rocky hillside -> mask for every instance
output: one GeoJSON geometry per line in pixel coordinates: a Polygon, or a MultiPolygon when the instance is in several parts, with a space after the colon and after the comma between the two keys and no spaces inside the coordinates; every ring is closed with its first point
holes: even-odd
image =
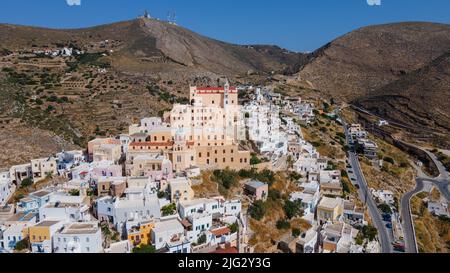
{"type": "Polygon", "coordinates": [[[448,55],[450,51],[450,25],[412,22],[365,27],[352,32],[331,42],[313,53],[312,60],[305,65],[298,73],[296,77],[297,81],[309,83],[311,88],[321,91],[335,98],[348,102],[353,102],[385,117],[411,126],[446,133],[450,130],[450,116],[448,112],[450,105],[450,98],[448,55]]]}
{"type": "Polygon", "coordinates": [[[311,82],[314,88],[346,100],[351,100],[376,93],[384,86],[399,79],[406,74],[421,68],[450,50],[450,25],[427,23],[400,23],[366,27],[349,33],[335,40],[313,53],[314,57],[298,74],[298,79],[305,80],[311,82]]]}
{"type": "Polygon", "coordinates": [[[202,36],[185,28],[162,21],[150,19],[138,19],[84,29],[70,30],[60,30],[8,25],[0,25],[0,48],[13,49],[39,48],[58,44],[69,45],[86,50],[90,50],[105,41],[113,44],[112,65],[116,68],[126,72],[165,73],[174,72],[189,75],[197,75],[201,73],[208,73],[231,76],[246,73],[250,71],[263,72],[279,71],[287,68],[299,62],[302,54],[290,52],[275,46],[244,46],[229,44],[202,36]]]}
{"type": "Polygon", "coordinates": [[[381,88],[368,97],[357,100],[356,103],[371,111],[372,112],[406,124],[410,126],[421,126],[431,130],[437,130],[448,134],[450,131],[450,113],[448,110],[450,106],[450,51],[424,67],[409,73],[397,80],[381,88]]]}

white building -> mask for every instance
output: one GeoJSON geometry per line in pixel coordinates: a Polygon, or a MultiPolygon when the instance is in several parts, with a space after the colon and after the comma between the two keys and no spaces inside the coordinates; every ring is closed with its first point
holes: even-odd
{"type": "Polygon", "coordinates": [[[196,212],[187,217],[187,218],[191,225],[188,231],[187,232],[187,238],[192,242],[196,242],[202,233],[209,230],[212,226],[212,214],[207,212],[196,212]]]}
{"type": "Polygon", "coordinates": [[[304,214],[305,219],[310,219],[310,222],[312,222],[314,218],[314,215],[316,207],[320,198],[320,185],[316,182],[311,182],[309,183],[304,183],[299,186],[304,189],[302,192],[296,192],[292,193],[290,197],[290,201],[296,201],[300,200],[304,210],[304,214]]]}
{"type": "Polygon", "coordinates": [[[188,217],[195,213],[202,212],[206,212],[212,214],[219,214],[222,216],[236,216],[236,217],[240,214],[242,207],[240,200],[225,200],[221,198],[214,198],[212,199],[195,199],[191,201],[184,201],[179,203],[179,209],[178,207],[180,217],[183,219],[188,217]]]}
{"type": "Polygon", "coordinates": [[[320,184],[333,183],[340,183],[341,181],[341,174],[339,170],[321,170],[319,174],[319,178],[320,184]]]}
{"type": "Polygon", "coordinates": [[[9,252],[13,251],[17,243],[23,239],[23,231],[27,226],[27,224],[14,224],[9,227],[8,227],[4,230],[3,231],[3,239],[2,244],[4,249],[9,252]]]}
{"type": "Polygon", "coordinates": [[[11,167],[10,170],[10,177],[12,181],[17,183],[19,186],[24,179],[29,178],[31,179],[32,177],[32,172],[31,163],[26,163],[28,164],[16,165],[11,167]]]}
{"type": "Polygon", "coordinates": [[[123,232],[127,221],[137,221],[156,220],[160,218],[161,214],[159,200],[155,194],[152,195],[146,195],[141,198],[133,198],[129,196],[125,198],[117,198],[108,196],[98,199],[96,204],[97,214],[97,218],[101,221],[105,221],[113,223],[121,234],[123,232]]]}
{"type": "Polygon", "coordinates": [[[301,234],[296,246],[296,253],[315,253],[316,243],[317,245],[318,234],[314,227],[313,227],[304,232],[301,234]]]}
{"type": "Polygon", "coordinates": [[[64,227],[53,235],[53,253],[99,253],[103,252],[102,241],[102,234],[97,222],[89,222],[85,223],[72,223],[64,225],[64,227]]]}
{"type": "Polygon", "coordinates": [[[78,166],[83,162],[85,162],[85,159],[83,151],[79,150],[75,151],[61,151],[63,152],[57,154],[56,156],[57,164],[57,169],[60,175],[64,175],[68,172],[74,167],[78,166]]]}
{"type": "Polygon", "coordinates": [[[279,114],[279,107],[270,103],[254,101],[243,106],[242,110],[246,123],[246,128],[248,132],[249,140],[254,141],[258,147],[260,153],[270,153],[282,156],[287,154],[287,138],[286,133],[281,130],[281,120],[279,114]]]}
{"type": "Polygon", "coordinates": [[[14,192],[15,192],[16,188],[15,184],[12,183],[9,172],[1,172],[0,175],[0,206],[2,206],[6,205],[8,201],[11,197],[14,192]]]}
{"type": "Polygon", "coordinates": [[[91,216],[89,210],[89,197],[83,196],[71,196],[63,194],[54,194],[50,196],[50,201],[39,209],[39,217],[40,221],[48,220],[52,220],[68,222],[86,222],[91,221],[91,216]]]}
{"type": "Polygon", "coordinates": [[[167,243],[174,242],[178,242],[184,235],[184,228],[178,219],[172,219],[165,221],[157,222],[151,232],[152,243],[156,249],[161,249],[165,247],[167,243]]]}

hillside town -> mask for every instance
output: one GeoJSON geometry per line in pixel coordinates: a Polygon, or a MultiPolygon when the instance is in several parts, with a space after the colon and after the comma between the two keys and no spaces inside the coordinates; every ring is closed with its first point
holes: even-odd
{"type": "MultiPolygon", "coordinates": [[[[376,230],[369,224],[371,220],[366,207],[359,195],[345,193],[344,174],[332,163],[334,159],[321,156],[314,145],[303,138],[302,127],[314,121],[317,111],[314,102],[304,101],[300,98],[284,97],[265,87],[251,87],[250,97],[241,105],[239,94],[244,88],[231,87],[228,81],[221,87],[190,87],[188,104],[176,104],[161,117],[144,118],[137,124],[129,126],[128,132],[112,137],[92,139],[84,151],[65,151],[43,158],[33,159],[21,165],[6,167],[0,174],[0,251],[5,252],[59,253],[248,253],[256,252],[251,238],[258,235],[249,222],[258,218],[256,208],[272,196],[271,185],[255,173],[289,172],[294,178],[296,190],[291,192],[285,204],[291,205],[290,213],[308,228],[292,227],[292,233],[288,233],[275,243],[277,252],[300,253],[371,253],[382,252],[376,230]],[[194,189],[204,184],[206,172],[236,172],[249,175],[238,184],[238,193],[223,195],[201,194],[194,189]],[[247,147],[246,142],[254,144],[251,152],[247,147]]],[[[368,134],[358,123],[348,126],[349,144],[356,145],[362,156],[373,160],[377,154],[377,144],[368,139],[368,134]]],[[[379,202],[393,209],[393,194],[388,191],[372,191],[379,202]]],[[[396,214],[384,213],[383,217],[393,223],[397,239],[401,240],[403,235],[396,214]]],[[[439,211],[436,203],[429,210],[439,211]]]]}

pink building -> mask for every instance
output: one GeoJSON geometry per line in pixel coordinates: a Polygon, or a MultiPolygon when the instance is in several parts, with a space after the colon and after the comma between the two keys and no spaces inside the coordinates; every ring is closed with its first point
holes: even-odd
{"type": "Polygon", "coordinates": [[[106,166],[98,166],[93,168],[93,172],[92,172],[94,177],[121,177],[122,175],[122,166],[118,165],[112,165],[106,166]]]}
{"type": "Polygon", "coordinates": [[[268,196],[268,184],[259,181],[253,180],[251,181],[246,183],[245,186],[245,193],[253,197],[255,201],[259,200],[266,201],[268,196]]]}

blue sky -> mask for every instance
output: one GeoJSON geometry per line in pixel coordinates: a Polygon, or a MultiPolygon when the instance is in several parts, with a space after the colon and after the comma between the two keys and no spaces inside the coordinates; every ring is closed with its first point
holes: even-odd
{"type": "Polygon", "coordinates": [[[6,23],[61,28],[79,28],[131,19],[136,17],[146,9],[155,17],[166,19],[168,11],[175,11],[177,15],[177,24],[204,35],[228,42],[240,44],[275,44],[288,49],[298,51],[311,51],[350,31],[367,25],[406,21],[422,21],[450,23],[450,0],[381,0],[381,6],[369,6],[365,0],[81,0],[81,6],[69,6],[65,0],[2,0],[0,11],[0,23],[6,23]]]}

